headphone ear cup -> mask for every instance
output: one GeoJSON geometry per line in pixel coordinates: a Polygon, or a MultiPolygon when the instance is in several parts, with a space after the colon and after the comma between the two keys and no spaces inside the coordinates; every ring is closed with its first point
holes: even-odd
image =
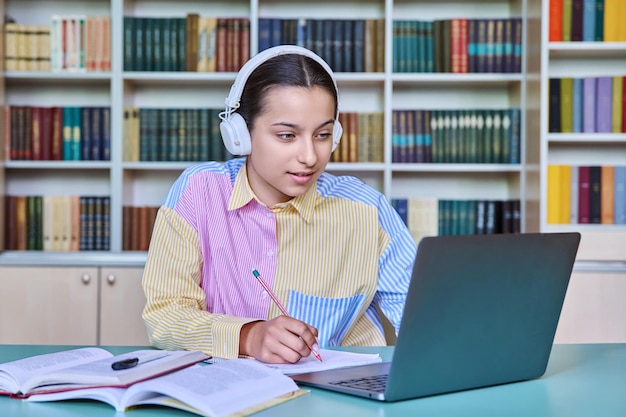
{"type": "Polygon", "coordinates": [[[334,123],[333,130],[333,141],[332,152],[336,149],[340,142],[343,132],[343,128],[341,124],[337,118],[334,123]]]}
{"type": "Polygon", "coordinates": [[[220,130],[223,141],[226,148],[232,155],[248,155],[251,151],[251,140],[247,125],[242,116],[236,113],[232,113],[227,119],[223,119],[220,125],[220,130]]]}

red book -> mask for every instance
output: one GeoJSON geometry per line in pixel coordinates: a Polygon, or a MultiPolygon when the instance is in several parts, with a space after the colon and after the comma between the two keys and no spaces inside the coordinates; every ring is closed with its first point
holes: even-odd
{"type": "Polygon", "coordinates": [[[5,106],[4,109],[4,154],[3,158],[7,160],[11,159],[11,153],[10,155],[11,149],[11,106],[5,106]]]}
{"type": "Polygon", "coordinates": [[[550,0],[549,7],[549,42],[558,42],[562,41],[562,24],[563,4],[563,0],[550,0]]]}
{"type": "Polygon", "coordinates": [[[51,121],[52,125],[51,132],[51,143],[50,160],[62,160],[63,154],[63,107],[51,107],[51,121]]]}
{"type": "Polygon", "coordinates": [[[451,63],[451,73],[461,73],[461,48],[462,50],[461,41],[461,19],[453,19],[450,21],[451,33],[450,45],[451,63]]]}
{"type": "Polygon", "coordinates": [[[590,224],[590,166],[579,166],[579,193],[578,197],[579,201],[578,214],[578,224],[590,224]]]}
{"type": "Polygon", "coordinates": [[[469,48],[469,26],[468,19],[464,18],[465,19],[460,19],[461,23],[460,38],[460,48],[461,46],[460,55],[460,65],[461,73],[469,73],[469,56],[468,52],[469,48]]]}
{"type": "Polygon", "coordinates": [[[41,114],[40,124],[41,128],[40,130],[41,148],[41,160],[51,160],[51,156],[52,131],[52,109],[49,107],[41,107],[41,114]]]}

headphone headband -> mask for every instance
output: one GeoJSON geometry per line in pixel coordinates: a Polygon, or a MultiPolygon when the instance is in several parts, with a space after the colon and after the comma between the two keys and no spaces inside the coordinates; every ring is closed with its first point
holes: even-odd
{"type": "MultiPolygon", "coordinates": [[[[233,155],[248,155],[251,151],[251,140],[245,119],[236,111],[240,106],[240,102],[246,82],[254,70],[263,63],[270,59],[280,55],[291,54],[306,56],[318,63],[328,74],[332,80],[338,100],[339,94],[336,81],[331,68],[324,60],[313,52],[305,48],[293,45],[280,45],[265,50],[257,54],[244,64],[238,73],[236,78],[225,101],[226,106],[225,111],[219,114],[221,121],[220,130],[225,147],[233,155]]],[[[343,130],[336,114],[333,129],[333,151],[338,146],[343,130]]]]}
{"type": "Polygon", "coordinates": [[[246,62],[240,70],[231,88],[228,97],[224,100],[227,108],[226,111],[237,109],[247,80],[253,71],[260,65],[266,61],[276,56],[287,54],[294,54],[306,56],[312,59],[321,65],[324,69],[331,77],[336,91],[338,92],[337,84],[332,69],[323,59],[313,52],[306,48],[294,45],[280,45],[263,50],[246,62]]]}

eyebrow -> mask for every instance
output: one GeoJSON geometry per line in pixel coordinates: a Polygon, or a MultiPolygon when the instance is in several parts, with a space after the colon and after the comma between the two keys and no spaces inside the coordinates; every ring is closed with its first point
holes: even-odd
{"type": "MultiPolygon", "coordinates": [[[[299,126],[295,124],[286,122],[278,122],[271,125],[274,126],[283,126],[293,128],[299,128],[299,126]]],[[[330,119],[326,121],[317,126],[315,130],[322,128],[329,124],[334,124],[335,120],[336,119],[330,119]]]]}

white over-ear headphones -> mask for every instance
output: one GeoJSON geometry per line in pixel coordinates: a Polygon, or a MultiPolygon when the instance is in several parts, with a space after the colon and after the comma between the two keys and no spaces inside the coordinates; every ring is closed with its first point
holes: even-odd
{"type": "MultiPolygon", "coordinates": [[[[337,84],[332,71],[328,64],[321,58],[311,51],[305,48],[293,45],[281,45],[264,50],[249,60],[240,70],[230,90],[229,96],[225,100],[226,107],[225,111],[219,114],[221,120],[220,127],[221,135],[225,146],[232,155],[248,155],[251,151],[251,138],[245,121],[241,115],[235,112],[239,107],[241,97],[246,82],[251,73],[260,65],[269,59],[279,55],[288,54],[296,54],[306,56],[318,62],[327,72],[331,78],[338,96],[337,84]]],[[[336,117],[333,128],[333,145],[332,149],[335,150],[341,138],[343,131],[342,126],[336,117]]]]}

